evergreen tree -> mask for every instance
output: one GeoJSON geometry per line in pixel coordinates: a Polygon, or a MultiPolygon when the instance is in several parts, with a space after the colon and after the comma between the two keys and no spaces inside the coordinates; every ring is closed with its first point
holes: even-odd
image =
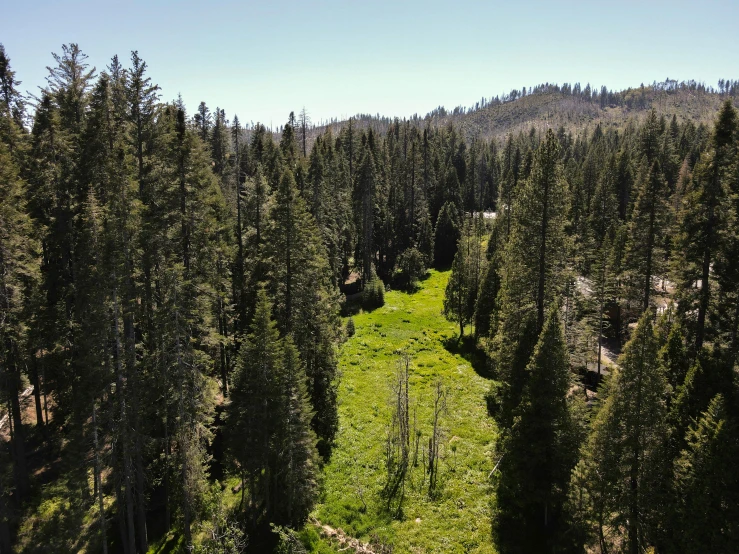
{"type": "Polygon", "coordinates": [[[677,515],[673,523],[672,548],[687,553],[730,551],[736,543],[739,532],[739,481],[735,472],[726,470],[735,462],[739,453],[739,432],[735,418],[730,415],[723,397],[717,394],[697,422],[690,428],[687,438],[687,446],[675,464],[676,489],[674,502],[677,515]]]}
{"type": "Polygon", "coordinates": [[[265,289],[260,289],[249,334],[241,345],[228,407],[228,430],[230,450],[243,481],[242,490],[248,490],[251,497],[250,501],[241,505],[252,527],[256,528],[268,508],[270,480],[274,479],[270,465],[272,441],[277,432],[279,421],[274,415],[278,411],[280,394],[277,378],[281,362],[280,340],[277,325],[271,317],[271,304],[265,289]]]}
{"type": "Polygon", "coordinates": [[[447,284],[443,305],[443,311],[445,316],[456,321],[460,327],[460,339],[464,336],[464,326],[472,321],[483,271],[481,239],[478,232],[474,232],[473,225],[477,231],[481,230],[479,217],[476,223],[468,220],[464,227],[464,232],[458,243],[456,252],[452,266],[452,274],[447,284]]]}
{"type": "Polygon", "coordinates": [[[600,542],[610,549],[612,543],[623,543],[627,552],[638,553],[659,539],[659,529],[664,508],[666,478],[665,452],[667,383],[658,362],[657,345],[652,323],[652,315],[647,310],[640,320],[631,340],[627,343],[619,360],[619,368],[614,371],[608,386],[603,392],[607,394],[595,418],[587,445],[583,452],[584,486],[597,522],[600,542]],[[604,537],[607,528],[612,537],[604,537]]]}
{"type": "Polygon", "coordinates": [[[435,245],[434,242],[434,229],[427,214],[421,221],[418,231],[417,247],[424,259],[424,265],[429,268],[434,262],[435,245]]]}
{"type": "Polygon", "coordinates": [[[567,243],[565,234],[566,198],[566,184],[563,179],[557,139],[550,130],[537,151],[530,177],[524,180],[517,195],[511,214],[512,224],[510,237],[506,243],[501,265],[501,289],[499,295],[498,327],[490,347],[493,367],[502,383],[502,389],[492,391],[502,424],[510,423],[512,411],[518,403],[526,377],[525,369],[543,325],[543,311],[564,288],[564,266],[567,243]]]}
{"type": "Polygon", "coordinates": [[[356,226],[358,233],[357,254],[356,258],[360,263],[363,284],[369,282],[375,258],[375,199],[377,184],[377,179],[374,155],[369,146],[364,146],[354,196],[355,213],[357,217],[356,226]]]}
{"type": "Polygon", "coordinates": [[[630,297],[639,303],[641,312],[649,308],[653,288],[652,279],[661,268],[662,257],[658,242],[664,221],[664,202],[665,184],[659,165],[655,162],[645,169],[637,184],[636,198],[631,220],[629,221],[626,260],[627,282],[630,297]]]}
{"type": "Polygon", "coordinates": [[[448,267],[453,260],[461,234],[461,223],[458,211],[455,204],[451,202],[446,202],[441,209],[438,216],[435,230],[434,243],[434,265],[438,268],[448,267]]]}
{"type": "Polygon", "coordinates": [[[721,230],[723,226],[721,205],[725,203],[725,188],[723,182],[726,176],[728,167],[733,161],[735,148],[735,138],[738,127],[736,111],[730,103],[725,103],[719,113],[713,136],[711,151],[704,154],[695,169],[692,186],[683,197],[679,215],[680,221],[679,226],[678,251],[681,255],[676,261],[676,272],[680,275],[681,295],[680,307],[686,314],[696,309],[696,319],[694,324],[695,350],[700,350],[704,341],[711,296],[711,267],[714,263],[719,245],[721,230]],[[699,290],[695,292],[699,282],[699,290]]]}
{"type": "Polygon", "coordinates": [[[564,507],[568,492],[570,473],[576,462],[579,434],[568,394],[571,384],[567,350],[557,307],[552,304],[542,332],[526,370],[528,374],[521,401],[515,410],[513,426],[504,440],[498,480],[494,518],[494,536],[501,552],[540,552],[565,550],[567,517],[564,507]]]}
{"type": "Polygon", "coordinates": [[[500,273],[500,255],[495,251],[488,261],[478,296],[478,300],[476,304],[474,316],[475,328],[475,335],[479,338],[489,338],[491,331],[494,331],[497,327],[496,321],[498,308],[497,302],[501,284],[500,273]]]}
{"type": "Polygon", "coordinates": [[[319,482],[319,466],[316,436],[311,427],[312,412],[307,388],[305,371],[296,348],[288,335],[281,343],[282,353],[282,361],[278,376],[278,385],[280,390],[279,423],[274,449],[277,457],[276,461],[275,482],[270,489],[276,494],[272,502],[275,513],[271,519],[272,523],[298,529],[304,525],[317,499],[319,482]]]}
{"type": "Polygon", "coordinates": [[[39,275],[38,247],[33,238],[31,222],[25,211],[23,191],[24,184],[18,174],[18,170],[4,142],[0,142],[0,194],[4,200],[0,206],[0,315],[0,364],[2,368],[1,387],[9,401],[14,432],[12,441],[14,476],[18,497],[22,499],[29,493],[29,482],[26,461],[25,434],[21,418],[20,394],[22,369],[29,364],[28,326],[31,321],[31,301],[39,275]]]}
{"type": "Polygon", "coordinates": [[[279,188],[275,191],[266,234],[266,254],[269,268],[270,286],[275,305],[276,320],[282,333],[292,335],[306,368],[309,381],[309,390],[314,411],[313,428],[320,440],[319,447],[322,455],[327,455],[337,429],[335,340],[338,329],[338,310],[335,289],[331,286],[329,269],[317,226],[297,188],[291,172],[287,169],[281,178],[279,188]]]}

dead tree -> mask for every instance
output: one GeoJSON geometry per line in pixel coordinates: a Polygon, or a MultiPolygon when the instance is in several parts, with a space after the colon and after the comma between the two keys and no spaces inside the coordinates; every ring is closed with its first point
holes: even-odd
{"type": "Polygon", "coordinates": [[[392,387],[392,404],[393,412],[386,440],[386,452],[387,482],[384,490],[384,494],[387,501],[387,509],[398,514],[401,508],[405,491],[405,483],[408,470],[410,455],[409,374],[411,359],[407,353],[401,353],[392,387]],[[391,510],[394,501],[398,502],[395,510],[391,510]]]}
{"type": "Polygon", "coordinates": [[[440,378],[435,382],[434,395],[434,403],[432,429],[432,434],[429,439],[428,458],[429,490],[429,494],[433,495],[436,489],[438,478],[438,468],[440,456],[440,447],[443,433],[440,424],[440,417],[446,409],[446,402],[447,392],[440,378]]]}

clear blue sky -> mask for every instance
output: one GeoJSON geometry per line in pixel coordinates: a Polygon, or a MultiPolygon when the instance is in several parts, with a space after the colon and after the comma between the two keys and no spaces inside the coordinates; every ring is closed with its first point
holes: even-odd
{"type": "Polygon", "coordinates": [[[0,13],[0,37],[24,90],[36,91],[44,82],[52,51],[59,52],[63,43],[77,42],[98,69],[103,69],[116,52],[126,63],[134,48],[149,65],[151,78],[162,87],[162,99],[171,100],[180,92],[191,114],[201,100],[225,109],[230,120],[235,112],[243,122],[259,121],[276,126],[285,122],[289,112],[305,106],[314,121],[363,112],[395,116],[422,115],[437,106],[471,105],[480,99],[544,82],[578,82],[618,89],[664,79],[695,79],[714,86],[719,78],[739,78],[739,1],[639,2],[628,0],[573,2],[511,0],[499,2],[413,0],[212,2],[141,0],[115,1],[7,0],[0,13]]]}

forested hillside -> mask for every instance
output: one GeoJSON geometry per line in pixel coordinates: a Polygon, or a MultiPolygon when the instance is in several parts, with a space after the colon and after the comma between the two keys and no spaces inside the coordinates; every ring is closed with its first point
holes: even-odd
{"type": "MultiPolygon", "coordinates": [[[[643,120],[652,109],[669,117],[674,115],[683,120],[691,120],[695,125],[711,123],[725,96],[735,98],[739,93],[737,81],[720,80],[716,88],[694,81],[682,82],[668,80],[614,92],[605,86],[597,89],[587,85],[565,83],[561,85],[547,83],[512,91],[505,95],[482,99],[470,107],[458,106],[450,111],[440,106],[423,116],[415,115],[409,118],[411,124],[422,128],[428,125],[435,127],[452,124],[458,129],[466,141],[483,138],[487,140],[496,139],[499,144],[510,134],[527,133],[533,128],[538,132],[562,128],[574,134],[593,131],[599,124],[603,130],[610,128],[622,131],[627,123],[643,120]]],[[[303,108],[298,118],[301,137],[304,130],[308,145],[329,126],[335,133],[348,123],[336,120],[311,126],[310,116],[303,108]]],[[[359,124],[386,132],[393,119],[376,115],[362,114],[352,118],[359,124]]]]}
{"type": "Polygon", "coordinates": [[[0,46],[0,439],[0,552],[326,552],[349,548],[357,552],[731,552],[739,537],[739,477],[732,465],[739,455],[739,122],[736,109],[737,81],[721,81],[716,88],[673,82],[627,91],[546,85],[481,102],[473,109],[401,121],[361,116],[319,128],[309,126],[307,114],[288,113],[278,136],[259,124],[243,129],[238,118],[203,102],[192,112],[179,100],[167,102],[137,52],[95,70],[76,44],[68,44],[49,63],[47,85],[37,99],[22,96],[7,52],[0,46]]]}

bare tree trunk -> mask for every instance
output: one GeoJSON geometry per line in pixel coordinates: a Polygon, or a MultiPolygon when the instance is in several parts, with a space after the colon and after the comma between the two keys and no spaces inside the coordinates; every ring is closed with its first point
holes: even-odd
{"type": "Polygon", "coordinates": [[[429,478],[429,495],[435,491],[438,477],[439,448],[441,440],[441,430],[439,424],[439,420],[441,413],[446,409],[446,392],[440,379],[435,384],[434,410],[433,415],[432,435],[429,440],[429,462],[428,466],[429,478]]]}

